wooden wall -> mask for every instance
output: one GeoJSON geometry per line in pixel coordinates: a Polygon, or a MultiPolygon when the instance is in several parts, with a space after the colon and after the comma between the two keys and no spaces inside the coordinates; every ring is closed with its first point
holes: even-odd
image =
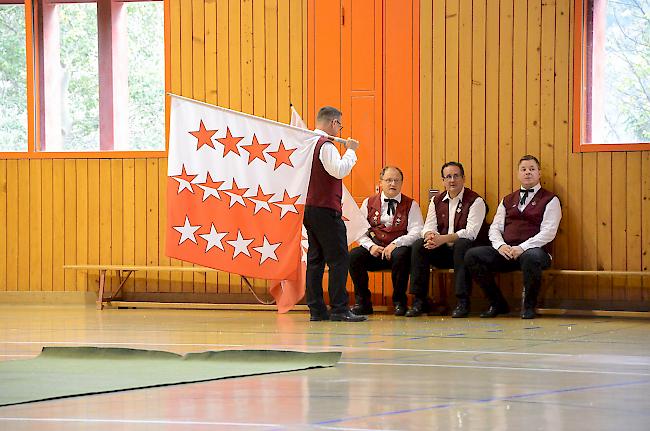
{"type": "MultiPolygon", "coordinates": [[[[63,264],[88,263],[127,263],[157,265],[182,265],[165,257],[164,249],[166,158],[138,159],[38,159],[0,160],[0,291],[97,291],[97,274],[62,270],[63,264]]],[[[285,122],[290,120],[290,100],[301,113],[306,105],[306,0],[170,0],[170,92],[285,122]]],[[[127,285],[127,292],[246,293],[238,276],[193,274],[147,273],[127,285]]],[[[264,291],[265,282],[256,281],[257,291],[264,291]]]]}
{"type": "MultiPolygon", "coordinates": [[[[650,152],[610,152],[583,154],[572,152],[573,1],[569,0],[423,0],[421,14],[421,200],[425,200],[429,187],[442,188],[439,170],[444,161],[459,160],[465,165],[467,184],[486,198],[492,218],[500,198],[518,186],[515,170],[520,157],[528,152],[541,159],[543,185],[558,194],[563,204],[563,218],[555,245],[554,268],[586,269],[647,270],[650,263],[650,152]]],[[[649,299],[650,291],[643,291],[641,277],[576,277],[557,281],[544,294],[548,300],[564,303],[584,299],[612,303],[618,301],[634,303],[649,299]]],[[[520,281],[505,276],[503,282],[514,296],[520,295],[520,281]]],[[[650,281],[646,276],[646,288],[650,281]]]]}

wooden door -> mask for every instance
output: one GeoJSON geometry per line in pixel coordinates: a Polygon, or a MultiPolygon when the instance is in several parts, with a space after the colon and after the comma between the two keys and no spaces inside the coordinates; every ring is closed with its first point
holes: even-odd
{"type": "Polygon", "coordinates": [[[318,109],[326,104],[342,109],[344,129],[341,134],[343,138],[351,136],[360,141],[361,145],[357,153],[359,160],[351,175],[345,179],[345,184],[359,203],[374,192],[379,171],[383,165],[382,106],[382,50],[382,0],[311,0],[309,6],[308,89],[309,125],[313,127],[318,109]]]}

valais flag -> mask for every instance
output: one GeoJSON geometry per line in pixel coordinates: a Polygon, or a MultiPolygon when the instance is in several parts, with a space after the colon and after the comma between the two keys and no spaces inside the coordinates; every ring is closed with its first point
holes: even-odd
{"type": "Polygon", "coordinates": [[[302,224],[314,148],[319,137],[312,132],[172,95],[167,189],[168,199],[167,254],[171,257],[228,272],[256,278],[282,280],[296,280],[300,275],[302,224]]]}

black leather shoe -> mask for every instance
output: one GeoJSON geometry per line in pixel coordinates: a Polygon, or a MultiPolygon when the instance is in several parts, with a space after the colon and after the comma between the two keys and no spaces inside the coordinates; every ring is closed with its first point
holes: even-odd
{"type": "Polygon", "coordinates": [[[329,314],[325,312],[326,313],[311,314],[310,317],[310,321],[326,321],[330,320],[330,318],[329,314]]]}
{"type": "Polygon", "coordinates": [[[344,312],[338,313],[331,313],[329,317],[330,322],[331,321],[355,322],[367,321],[367,317],[354,314],[349,310],[345,310],[344,312]]]}
{"type": "Polygon", "coordinates": [[[398,304],[395,304],[394,315],[397,316],[405,316],[407,312],[407,309],[406,305],[400,303],[396,303],[398,304]]]}
{"type": "Polygon", "coordinates": [[[482,318],[493,318],[500,314],[508,314],[510,310],[509,311],[509,306],[506,304],[502,304],[500,305],[492,305],[485,311],[480,314],[481,319],[482,318]]]}
{"type": "Polygon", "coordinates": [[[521,318],[524,319],[533,319],[537,316],[536,315],[534,308],[524,308],[521,313],[521,318]]]}
{"type": "Polygon", "coordinates": [[[463,302],[459,302],[455,308],[452,313],[452,318],[464,318],[468,317],[469,313],[469,306],[468,304],[463,302]]]}
{"type": "Polygon", "coordinates": [[[371,303],[357,303],[352,307],[350,311],[355,314],[358,315],[369,315],[373,314],[373,308],[371,303]]]}
{"type": "Polygon", "coordinates": [[[405,317],[417,317],[430,311],[430,306],[428,300],[415,300],[413,306],[406,312],[405,317]]]}

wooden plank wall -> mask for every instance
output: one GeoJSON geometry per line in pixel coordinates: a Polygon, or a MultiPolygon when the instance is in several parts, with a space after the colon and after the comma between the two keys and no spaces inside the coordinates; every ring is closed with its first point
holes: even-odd
{"type": "MultiPolygon", "coordinates": [[[[166,257],[164,250],[164,228],[166,221],[165,183],[167,163],[165,158],[145,159],[26,159],[0,160],[0,291],[97,291],[97,274],[62,270],[64,264],[101,263],[163,265],[183,265],[166,257]]],[[[306,109],[306,0],[170,0],[171,92],[192,98],[285,122],[290,120],[290,100],[301,113],[306,109]]],[[[127,285],[127,292],[245,293],[240,278],[226,274],[212,274],[207,278],[202,274],[142,273],[127,285]]],[[[257,290],[265,291],[265,282],[255,281],[257,290]]]]}
{"type": "MultiPolygon", "coordinates": [[[[542,161],[542,184],[560,196],[563,206],[563,218],[555,246],[554,267],[596,270],[648,270],[650,263],[650,152],[589,153],[572,153],[572,134],[573,13],[571,0],[423,0],[421,16],[421,202],[427,201],[427,189],[443,187],[438,172],[443,161],[459,159],[465,166],[468,186],[485,196],[490,209],[490,222],[500,198],[518,186],[515,170],[520,156],[530,152],[542,161]]],[[[643,290],[641,277],[575,277],[568,280],[558,280],[544,294],[547,299],[562,301],[585,299],[606,303],[619,300],[633,303],[649,299],[649,291],[643,290]]],[[[520,296],[519,283],[508,276],[501,280],[511,295],[520,296]]]]}

